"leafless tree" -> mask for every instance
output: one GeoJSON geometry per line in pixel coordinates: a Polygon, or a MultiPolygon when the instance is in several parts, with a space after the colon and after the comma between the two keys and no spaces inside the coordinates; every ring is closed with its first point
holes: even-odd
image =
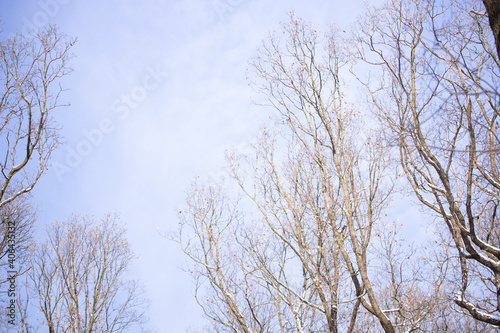
{"type": "Polygon", "coordinates": [[[189,192],[186,209],[181,212],[180,244],[196,265],[190,268],[197,283],[196,295],[205,312],[216,324],[215,331],[250,332],[363,332],[377,326],[387,332],[423,330],[429,318],[433,318],[444,277],[443,270],[437,270],[434,275],[422,272],[413,280],[410,274],[418,272],[418,259],[412,263],[413,253],[397,256],[393,229],[384,212],[388,205],[393,186],[388,154],[380,138],[369,133],[370,126],[363,121],[366,115],[347,102],[345,96],[346,83],[341,78],[349,72],[344,66],[351,61],[350,55],[337,30],[333,29],[321,39],[312,26],[292,15],[282,34],[273,34],[263,44],[253,62],[254,74],[252,81],[256,89],[265,96],[266,105],[277,111],[279,131],[266,129],[254,144],[252,153],[245,156],[228,154],[231,175],[241,192],[241,197],[229,195],[220,185],[196,186],[189,192]],[[389,268],[389,280],[378,279],[389,268]]]}
{"type": "Polygon", "coordinates": [[[106,215],[99,223],[88,216],[79,217],[74,216],[64,221],[57,222],[47,227],[47,240],[34,246],[31,256],[32,269],[29,273],[31,287],[34,292],[33,299],[38,299],[38,307],[50,332],[89,332],[123,332],[142,323],[145,319],[144,314],[146,304],[140,288],[135,281],[126,279],[126,269],[133,257],[130,247],[124,236],[124,230],[115,216],[106,215]]]}
{"type": "Polygon", "coordinates": [[[31,240],[32,229],[35,218],[35,212],[26,194],[31,191],[47,167],[50,156],[58,143],[57,129],[52,117],[52,111],[59,106],[58,100],[61,92],[60,79],[69,73],[68,61],[72,57],[70,50],[75,40],[61,33],[53,26],[33,35],[17,35],[0,43],[0,169],[1,173],[0,190],[0,264],[3,268],[0,279],[0,285],[9,292],[1,296],[10,295],[19,301],[19,277],[28,267],[28,244],[31,240]],[[4,283],[9,280],[7,288],[4,283]]]}
{"type": "Polygon", "coordinates": [[[62,90],[59,84],[60,79],[69,73],[68,61],[72,56],[69,50],[76,40],[61,33],[54,27],[50,27],[33,36],[17,35],[0,43],[0,70],[1,74],[0,109],[0,142],[1,146],[0,167],[2,178],[0,185],[0,207],[12,201],[31,190],[47,167],[50,156],[58,143],[57,129],[52,117],[52,111],[59,106],[59,98],[62,90]]]}
{"type": "MultiPolygon", "coordinates": [[[[385,203],[390,190],[383,186],[383,171],[386,167],[383,153],[375,141],[370,145],[366,136],[355,136],[361,129],[361,116],[357,110],[346,103],[343,97],[344,86],[340,76],[343,66],[348,60],[336,31],[332,30],[323,45],[312,26],[292,17],[291,22],[285,26],[285,42],[278,36],[273,36],[261,47],[259,57],[253,61],[256,74],[255,88],[265,95],[269,106],[277,110],[296,144],[300,146],[306,161],[312,162],[321,204],[316,209],[322,207],[324,215],[312,208],[312,217],[324,220],[323,224],[328,225],[334,241],[354,285],[355,297],[367,311],[377,317],[384,329],[394,331],[391,321],[380,306],[368,274],[368,248],[371,240],[373,228],[385,203]]],[[[302,186],[302,179],[292,178],[290,182],[291,191],[284,190],[280,182],[270,182],[276,187],[276,193],[283,197],[278,199],[264,193],[264,200],[272,202],[288,201],[296,196],[294,186],[302,186]]],[[[273,211],[273,207],[259,204],[256,195],[244,190],[259,207],[262,212],[273,211]]],[[[300,208],[292,216],[295,223],[301,222],[300,208]]],[[[301,166],[302,161],[298,158],[295,163],[301,166]]],[[[297,171],[299,177],[304,174],[301,169],[297,171]]],[[[297,202],[299,207],[305,203],[297,202]]]]}
{"type": "Polygon", "coordinates": [[[365,20],[360,23],[353,44],[358,46],[357,53],[360,59],[372,66],[371,78],[359,76],[371,95],[370,101],[385,129],[386,139],[397,148],[400,163],[412,192],[429,213],[439,217],[447,229],[459,273],[454,284],[456,292],[454,300],[460,309],[477,320],[496,326],[500,326],[500,255],[498,207],[500,203],[499,153],[500,75],[499,60],[486,16],[480,15],[482,4],[476,1],[444,1],[396,0],[389,2],[381,8],[371,9],[365,20]]]}
{"type": "Polygon", "coordinates": [[[0,170],[1,174],[0,189],[0,258],[15,261],[20,265],[34,220],[33,212],[24,195],[31,191],[47,167],[50,156],[58,143],[57,129],[52,117],[52,111],[59,106],[59,97],[62,90],[59,84],[60,79],[69,73],[68,61],[72,57],[70,50],[75,40],[61,33],[54,27],[50,27],[33,36],[17,35],[0,43],[0,170]]]}

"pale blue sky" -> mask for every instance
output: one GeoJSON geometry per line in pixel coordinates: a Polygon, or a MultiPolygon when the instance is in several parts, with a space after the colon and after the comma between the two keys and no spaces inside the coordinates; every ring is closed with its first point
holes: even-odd
{"type": "Polygon", "coordinates": [[[258,45],[271,29],[279,27],[279,22],[287,19],[287,12],[294,10],[298,16],[314,22],[322,30],[332,21],[346,29],[364,7],[363,1],[289,0],[266,1],[262,0],[121,0],[64,0],[18,1],[0,0],[4,36],[29,25],[42,26],[50,22],[58,25],[63,32],[79,38],[73,50],[77,57],[72,61],[73,73],[63,83],[69,90],[61,98],[72,105],[57,111],[56,116],[66,142],[53,156],[52,162],[63,169],[48,171],[36,187],[33,198],[40,206],[39,225],[77,213],[91,214],[99,217],[108,212],[119,212],[128,229],[128,238],[140,260],[132,266],[131,275],[142,281],[152,302],[149,311],[152,326],[163,332],[182,332],[203,323],[201,312],[192,298],[193,286],[189,276],[179,268],[186,260],[175,245],[162,238],[158,232],[177,225],[176,208],[182,205],[185,192],[196,174],[203,178],[217,175],[224,164],[224,150],[234,145],[241,146],[257,133],[260,124],[268,111],[252,105],[250,99],[252,92],[245,78],[245,70],[258,45]],[[75,151],[83,156],[71,159],[75,151]]]}

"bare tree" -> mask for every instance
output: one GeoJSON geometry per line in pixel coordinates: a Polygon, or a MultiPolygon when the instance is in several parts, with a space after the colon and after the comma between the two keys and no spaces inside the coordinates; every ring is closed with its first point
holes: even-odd
{"type": "Polygon", "coordinates": [[[133,257],[130,247],[124,236],[124,230],[119,224],[116,217],[107,215],[100,222],[96,222],[89,216],[80,217],[74,216],[65,221],[57,222],[47,227],[47,240],[34,246],[31,259],[32,268],[29,275],[34,293],[33,298],[38,299],[39,309],[50,332],[89,332],[122,332],[143,322],[146,303],[136,282],[126,278],[126,269],[133,257]]]}
{"type": "Polygon", "coordinates": [[[477,320],[496,326],[500,326],[500,255],[498,207],[500,198],[498,118],[500,114],[500,70],[498,57],[486,17],[480,14],[482,3],[475,1],[442,1],[399,0],[389,2],[381,8],[371,9],[366,19],[359,24],[354,44],[359,46],[357,51],[360,59],[373,66],[372,79],[362,78],[372,97],[370,101],[383,125],[387,138],[398,150],[400,163],[412,192],[429,213],[439,216],[446,226],[459,272],[454,284],[456,292],[454,300],[460,309],[477,320]]]}
{"type": "Polygon", "coordinates": [[[54,27],[50,27],[33,36],[17,35],[0,43],[0,66],[2,90],[0,92],[0,142],[2,146],[0,160],[0,167],[2,178],[0,185],[0,207],[14,200],[21,195],[30,191],[47,168],[49,157],[58,144],[57,128],[52,118],[52,111],[59,106],[59,98],[62,90],[59,84],[60,79],[69,73],[68,61],[72,56],[69,50],[76,40],[61,33],[54,27]]]}
{"type": "Polygon", "coordinates": [[[31,191],[47,167],[50,156],[58,143],[57,129],[52,117],[52,111],[59,106],[58,100],[62,90],[59,84],[62,77],[69,73],[68,61],[72,57],[70,50],[75,40],[61,33],[54,27],[50,27],[34,35],[17,35],[0,43],[0,169],[1,173],[0,190],[0,264],[3,268],[0,279],[0,286],[8,291],[3,295],[19,301],[18,277],[27,269],[28,244],[31,239],[31,231],[35,218],[35,211],[32,207],[26,194],[31,191]]]}
{"type": "MultiPolygon", "coordinates": [[[[331,232],[354,285],[356,297],[367,311],[376,316],[385,330],[390,332],[394,330],[391,322],[377,300],[369,275],[367,250],[371,240],[373,227],[386,202],[390,189],[384,188],[382,180],[383,172],[386,166],[383,152],[374,141],[371,146],[362,142],[369,138],[353,134],[362,132],[360,114],[356,109],[346,103],[343,97],[343,83],[340,76],[342,67],[348,60],[336,31],[333,29],[323,45],[313,27],[299,20],[293,18],[285,28],[286,42],[280,43],[281,39],[274,35],[260,50],[260,55],[253,63],[258,77],[255,87],[266,96],[270,106],[277,110],[282,117],[282,121],[289,126],[291,134],[302,147],[306,155],[314,162],[319,185],[322,206],[326,214],[325,223],[331,226],[331,232]]],[[[287,193],[278,188],[277,193],[287,193]]]]}
{"type": "MultiPolygon", "coordinates": [[[[34,222],[34,212],[24,195],[31,191],[47,167],[51,154],[58,144],[57,128],[52,118],[52,111],[59,106],[59,97],[62,90],[59,84],[60,79],[69,73],[68,61],[72,57],[70,50],[75,40],[61,33],[54,27],[49,27],[33,36],[17,35],[0,43],[0,170],[1,174],[0,189],[0,260],[11,268],[8,273],[11,278],[15,269],[17,277],[21,272],[17,266],[14,270],[14,262],[20,266],[26,249],[26,241],[30,238],[32,226],[34,222]]],[[[2,279],[0,284],[6,280],[2,279]]]]}
{"type": "Polygon", "coordinates": [[[255,296],[253,292],[248,292],[252,287],[245,283],[246,271],[240,264],[244,260],[235,240],[235,235],[239,225],[239,214],[220,187],[216,186],[199,187],[195,186],[188,198],[186,210],[180,213],[181,223],[179,238],[174,238],[179,241],[183,250],[194,262],[191,272],[196,281],[196,299],[212,322],[215,331],[250,332],[268,332],[262,327],[268,327],[269,323],[259,318],[260,308],[255,302],[255,296]],[[208,286],[209,292],[205,293],[203,288],[208,286]],[[256,328],[261,325],[261,329],[256,328]]]}
{"type": "Polygon", "coordinates": [[[189,192],[187,207],[181,214],[180,240],[183,249],[196,264],[190,269],[197,282],[197,297],[207,316],[217,323],[215,331],[250,332],[345,332],[362,332],[378,325],[386,332],[423,330],[427,319],[433,318],[444,277],[443,271],[439,270],[434,275],[421,272],[419,278],[411,280],[411,274],[418,272],[419,265],[412,266],[413,253],[396,256],[395,238],[388,233],[392,228],[384,214],[394,185],[388,155],[380,138],[370,135],[370,126],[362,120],[367,116],[346,101],[342,76],[348,74],[345,65],[351,61],[347,46],[335,28],[321,39],[312,26],[292,15],[282,34],[273,34],[263,44],[254,60],[254,87],[265,96],[266,105],[278,113],[277,126],[281,131],[265,130],[253,146],[250,156],[228,155],[231,174],[241,192],[242,198],[233,199],[218,185],[196,186],[189,192]],[[389,280],[378,279],[389,267],[389,280]],[[208,294],[203,292],[203,287],[208,288],[208,294]]]}

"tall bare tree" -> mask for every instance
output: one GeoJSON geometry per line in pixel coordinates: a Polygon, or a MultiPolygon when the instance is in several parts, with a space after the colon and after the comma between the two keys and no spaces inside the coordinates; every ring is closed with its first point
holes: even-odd
{"type": "Polygon", "coordinates": [[[351,61],[350,55],[337,30],[333,29],[321,39],[315,28],[292,15],[290,22],[283,25],[283,33],[273,34],[263,44],[253,62],[255,88],[265,96],[265,104],[276,112],[280,131],[266,129],[253,146],[253,151],[246,156],[228,155],[231,174],[241,193],[241,198],[229,196],[219,185],[196,186],[189,192],[187,206],[181,213],[180,241],[183,249],[195,263],[191,270],[197,282],[197,297],[205,312],[216,324],[215,331],[252,332],[307,332],[311,331],[342,332],[361,332],[377,326],[387,332],[423,330],[436,313],[444,272],[438,269],[435,275],[420,272],[419,278],[413,281],[408,277],[419,270],[412,252],[397,256],[396,238],[384,214],[393,188],[388,153],[379,137],[369,134],[370,126],[363,121],[366,115],[347,102],[345,96],[346,83],[341,78],[349,72],[344,66],[351,61]],[[388,281],[378,277],[389,271],[388,281]]]}
{"type": "MultiPolygon", "coordinates": [[[[336,31],[332,29],[323,44],[312,26],[294,17],[285,27],[286,41],[275,35],[261,46],[259,57],[254,60],[256,75],[255,88],[266,96],[269,105],[281,114],[281,119],[287,126],[294,143],[301,148],[304,164],[312,163],[315,172],[306,173],[298,169],[294,179],[288,179],[291,189],[287,191],[279,180],[269,182],[276,187],[276,193],[267,194],[263,191],[265,201],[286,203],[296,197],[297,189],[293,186],[301,186],[308,181],[299,177],[315,174],[320,204],[311,208],[311,215],[329,227],[329,231],[352,281],[357,299],[365,309],[376,317],[386,331],[393,331],[391,320],[381,307],[369,276],[368,251],[374,225],[386,203],[390,189],[383,185],[383,172],[386,167],[384,153],[374,140],[371,145],[363,143],[369,137],[357,136],[362,131],[360,113],[343,99],[344,83],[341,78],[341,72],[348,59],[336,31]],[[316,210],[321,207],[325,211],[323,216],[316,210]]],[[[305,202],[296,202],[296,210],[292,216],[296,224],[302,222],[301,207],[305,202]]],[[[275,210],[262,204],[258,207],[263,213],[275,210]]],[[[300,158],[294,161],[298,166],[302,163],[300,158]]]]}
{"type": "MultiPolygon", "coordinates": [[[[71,71],[67,62],[73,57],[69,50],[76,40],[61,33],[54,27],[49,27],[34,35],[18,35],[0,42],[0,193],[0,258],[20,265],[25,251],[26,241],[30,236],[30,230],[34,220],[33,212],[25,195],[31,191],[41,176],[47,169],[50,156],[59,143],[57,127],[52,118],[53,110],[60,105],[59,98],[62,91],[60,80],[71,71]]],[[[4,282],[0,277],[0,284],[4,282]]]]}
{"type": "Polygon", "coordinates": [[[440,219],[448,229],[449,241],[453,249],[459,275],[454,284],[456,293],[453,299],[461,310],[479,321],[493,325],[500,326],[500,255],[498,207],[500,203],[500,181],[498,167],[499,161],[500,71],[499,60],[486,16],[480,15],[482,3],[475,1],[442,1],[398,0],[389,2],[381,8],[371,9],[365,20],[359,24],[354,45],[359,45],[357,53],[362,61],[372,66],[371,78],[362,78],[372,97],[370,101],[385,129],[386,138],[397,148],[400,163],[413,193],[427,211],[440,219]]]}
{"type": "Polygon", "coordinates": [[[64,332],[88,333],[93,332],[122,332],[143,322],[146,303],[136,282],[126,278],[126,270],[133,257],[130,247],[124,236],[124,230],[120,225],[116,217],[107,215],[98,223],[88,216],[79,217],[74,216],[64,221],[57,222],[47,227],[47,241],[35,244],[31,257],[32,268],[29,274],[31,287],[34,292],[33,299],[38,299],[38,307],[51,333],[64,332]]]}

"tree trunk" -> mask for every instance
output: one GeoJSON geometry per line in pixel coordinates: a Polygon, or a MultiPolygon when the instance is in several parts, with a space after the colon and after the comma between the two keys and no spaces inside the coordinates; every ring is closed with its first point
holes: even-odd
{"type": "Polygon", "coordinates": [[[497,46],[497,52],[500,58],[500,0],[483,0],[489,18],[489,22],[495,38],[496,48],[497,46]]]}

